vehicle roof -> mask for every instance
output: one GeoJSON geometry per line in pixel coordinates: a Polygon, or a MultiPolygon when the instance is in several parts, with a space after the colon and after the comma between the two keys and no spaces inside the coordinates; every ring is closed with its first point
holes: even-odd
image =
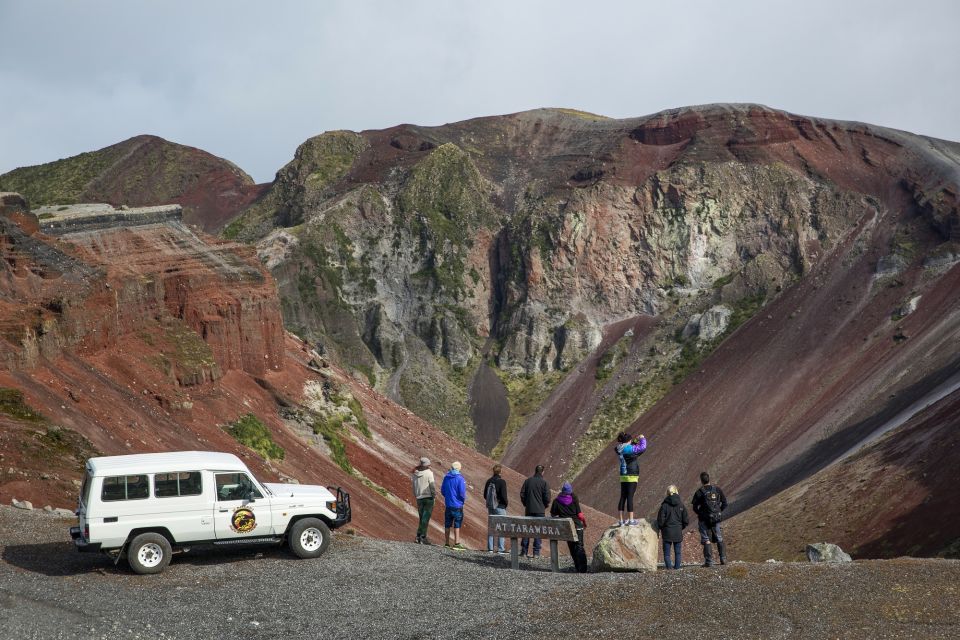
{"type": "Polygon", "coordinates": [[[153,453],[89,458],[86,465],[92,476],[190,471],[205,470],[246,471],[247,467],[237,456],[228,453],[201,451],[180,451],[176,452],[153,453]]]}

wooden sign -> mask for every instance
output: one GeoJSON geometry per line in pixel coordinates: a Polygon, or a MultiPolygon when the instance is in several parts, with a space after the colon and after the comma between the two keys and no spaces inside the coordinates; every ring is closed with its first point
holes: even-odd
{"type": "Polygon", "coordinates": [[[558,540],[573,541],[578,539],[574,521],[570,518],[556,518],[524,516],[488,515],[488,535],[492,537],[511,538],[511,568],[519,569],[519,538],[538,538],[550,540],[551,560],[551,567],[553,571],[559,571],[558,540]]]}

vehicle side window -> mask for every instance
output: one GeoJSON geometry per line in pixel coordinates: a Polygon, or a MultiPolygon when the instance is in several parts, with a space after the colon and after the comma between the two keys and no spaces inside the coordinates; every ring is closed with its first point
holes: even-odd
{"type": "Polygon", "coordinates": [[[217,497],[219,501],[239,500],[248,498],[252,494],[253,498],[261,499],[263,496],[246,473],[239,472],[237,473],[220,473],[216,474],[216,481],[217,497]]]}
{"type": "Polygon", "coordinates": [[[201,472],[197,471],[183,472],[159,473],[154,475],[154,495],[157,497],[170,497],[200,495],[202,494],[202,489],[201,472]]]}
{"type": "Polygon", "coordinates": [[[116,476],[104,478],[101,497],[102,501],[117,501],[139,499],[143,499],[149,497],[149,483],[147,475],[129,475],[127,476],[116,476]]]}

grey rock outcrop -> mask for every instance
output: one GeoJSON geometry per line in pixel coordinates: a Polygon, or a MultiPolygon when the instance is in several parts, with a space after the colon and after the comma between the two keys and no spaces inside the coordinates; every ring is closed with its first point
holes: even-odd
{"type": "Polygon", "coordinates": [[[732,310],[724,305],[716,305],[705,312],[700,319],[699,324],[699,330],[698,334],[701,341],[709,341],[714,339],[721,335],[726,329],[729,324],[730,318],[732,314],[732,310]]]}
{"type": "Polygon", "coordinates": [[[882,257],[878,260],[876,268],[876,275],[883,276],[895,275],[903,271],[907,266],[907,260],[902,256],[898,254],[891,254],[882,257]]]}
{"type": "Polygon", "coordinates": [[[806,548],[806,554],[809,561],[813,563],[843,563],[852,561],[851,556],[843,551],[840,547],[833,543],[818,543],[808,544],[806,548]]]}
{"type": "Polygon", "coordinates": [[[681,332],[681,337],[685,340],[696,337],[701,341],[706,342],[713,340],[724,333],[729,324],[733,311],[725,305],[715,305],[703,313],[692,314],[681,332]]]}
{"type": "Polygon", "coordinates": [[[637,526],[610,527],[603,535],[593,551],[592,570],[599,572],[623,572],[656,571],[658,554],[658,540],[657,533],[649,521],[642,518],[637,526]]]}

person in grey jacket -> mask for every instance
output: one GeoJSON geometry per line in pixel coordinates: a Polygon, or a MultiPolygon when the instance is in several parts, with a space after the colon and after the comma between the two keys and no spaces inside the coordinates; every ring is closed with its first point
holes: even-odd
{"type": "MultiPolygon", "coordinates": [[[[548,506],[551,502],[549,485],[542,475],[544,469],[543,465],[537,465],[533,476],[526,479],[522,485],[520,492],[520,499],[525,508],[525,516],[533,516],[544,517],[548,506]]],[[[539,557],[542,546],[542,538],[534,538],[532,557],[539,557]]],[[[528,556],[529,544],[529,538],[522,538],[520,555],[528,556]]]]}
{"type": "Polygon", "coordinates": [[[416,501],[419,515],[416,543],[430,545],[427,535],[429,524],[434,506],[437,491],[433,472],[430,468],[431,462],[428,457],[421,457],[418,465],[413,471],[412,480],[414,497],[416,501]]]}

